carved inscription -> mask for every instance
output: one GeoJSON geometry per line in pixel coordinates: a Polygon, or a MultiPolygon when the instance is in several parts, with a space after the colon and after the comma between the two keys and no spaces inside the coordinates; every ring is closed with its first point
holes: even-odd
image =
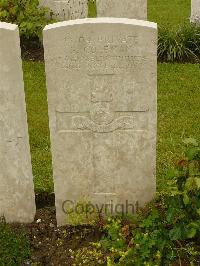
{"type": "Polygon", "coordinates": [[[73,126],[75,130],[88,130],[99,133],[107,133],[112,132],[118,130],[133,129],[133,117],[129,117],[127,116],[121,117],[115,120],[111,123],[107,125],[99,125],[95,123],[86,117],[80,116],[79,116],[71,118],[73,119],[73,126]]]}
{"type": "MultiPolygon", "coordinates": [[[[68,130],[87,130],[97,133],[108,133],[113,132],[117,130],[127,130],[134,129],[134,120],[133,115],[134,111],[126,112],[121,111],[117,110],[113,110],[113,103],[114,97],[112,87],[112,79],[116,77],[113,75],[91,75],[90,78],[91,79],[90,83],[91,87],[89,96],[91,104],[90,111],[87,113],[77,113],[75,114],[68,112],[67,118],[70,122],[69,123],[70,125],[68,130]]],[[[67,113],[57,111],[57,116],[59,116],[67,113]]],[[[63,130],[57,125],[58,131],[67,131],[67,130],[63,130]]],[[[140,110],[136,112],[146,112],[146,110],[140,110]]],[[[62,118],[59,124],[61,124],[64,122],[62,118]]]]}
{"type": "Polygon", "coordinates": [[[62,57],[58,56],[51,59],[58,67],[62,67],[68,71],[78,71],[84,68],[84,70],[88,73],[117,74],[125,71],[128,72],[132,72],[137,68],[144,65],[149,59],[147,55],[141,53],[138,47],[139,40],[137,35],[124,35],[119,32],[119,36],[106,35],[94,36],[94,38],[85,34],[83,34],[78,38],[75,41],[69,33],[64,40],[66,44],[66,49],[70,51],[67,57],[62,57]]]}

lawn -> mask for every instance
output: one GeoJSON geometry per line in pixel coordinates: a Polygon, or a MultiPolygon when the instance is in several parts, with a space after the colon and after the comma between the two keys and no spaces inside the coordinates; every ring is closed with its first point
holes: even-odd
{"type": "Polygon", "coordinates": [[[49,191],[53,191],[52,170],[51,164],[50,141],[48,123],[48,116],[47,103],[45,81],[44,64],[40,63],[24,62],[24,77],[26,97],[28,116],[29,134],[31,150],[32,160],[32,164],[35,187],[36,192],[49,191]]]}
{"type": "Polygon", "coordinates": [[[162,27],[171,28],[178,27],[179,24],[182,24],[186,22],[188,23],[189,21],[191,5],[191,0],[148,0],[148,20],[151,21],[158,23],[158,25],[162,27]]]}
{"type": "MultiPolygon", "coordinates": [[[[199,87],[200,81],[200,69],[198,65],[186,64],[158,64],[158,135],[157,158],[157,185],[160,190],[165,184],[167,169],[174,164],[177,160],[181,158],[184,147],[181,141],[187,137],[193,137],[200,140],[200,111],[199,107],[200,99],[199,87]]],[[[24,62],[24,73],[26,97],[30,137],[32,160],[35,188],[36,192],[46,191],[50,192],[53,191],[50,145],[48,123],[46,92],[45,84],[44,63],[24,62]]]]}

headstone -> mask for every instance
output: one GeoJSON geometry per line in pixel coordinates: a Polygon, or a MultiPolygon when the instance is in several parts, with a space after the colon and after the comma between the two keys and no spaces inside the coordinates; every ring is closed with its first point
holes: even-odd
{"type": "Polygon", "coordinates": [[[127,208],[127,204],[138,204],[142,206],[154,196],[156,188],[155,172],[156,164],[156,120],[157,112],[156,107],[157,85],[157,28],[156,24],[144,21],[112,18],[98,18],[96,19],[86,19],[53,24],[48,26],[44,30],[44,42],[49,112],[52,149],[57,218],[58,225],[62,225],[67,221],[65,203],[71,204],[70,209],[85,198],[100,209],[110,204],[113,206],[112,212],[116,213],[116,208],[122,206],[127,208]]]}
{"type": "Polygon", "coordinates": [[[31,163],[28,132],[23,79],[22,70],[22,64],[20,56],[20,45],[18,27],[15,25],[0,22],[0,215],[5,217],[7,222],[20,222],[24,223],[33,221],[35,213],[35,201],[31,163]]]}
{"type": "Polygon", "coordinates": [[[87,0],[65,0],[61,1],[53,0],[40,0],[40,5],[45,7],[49,7],[51,11],[49,12],[52,13],[52,18],[56,19],[60,21],[71,20],[75,19],[86,18],[88,14],[87,0]]]}
{"type": "Polygon", "coordinates": [[[96,0],[97,10],[97,17],[111,17],[126,18],[130,18],[143,20],[147,20],[147,0],[96,0]]]}
{"type": "Polygon", "coordinates": [[[199,24],[200,22],[200,0],[191,0],[191,22],[199,24]]]}

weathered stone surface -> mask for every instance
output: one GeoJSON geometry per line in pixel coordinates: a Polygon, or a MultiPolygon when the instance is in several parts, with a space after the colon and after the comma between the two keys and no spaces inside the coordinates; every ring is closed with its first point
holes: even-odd
{"type": "Polygon", "coordinates": [[[53,0],[40,0],[40,5],[43,6],[49,7],[52,12],[53,12],[53,16],[52,17],[56,19],[61,21],[68,20],[78,19],[82,18],[86,18],[88,14],[87,0],[65,0],[61,1],[53,0]]]}
{"type": "Polygon", "coordinates": [[[147,20],[147,0],[98,0],[96,1],[97,9],[97,16],[100,17],[111,17],[126,18],[130,18],[143,20],[147,20]]]}
{"type": "Polygon", "coordinates": [[[54,179],[58,225],[64,225],[66,216],[62,209],[63,201],[68,200],[79,203],[85,197],[101,208],[101,204],[125,204],[127,199],[130,204],[138,202],[140,207],[153,198],[156,187],[155,173],[156,159],[156,143],[157,89],[157,28],[156,24],[137,20],[106,18],[86,19],[53,24],[48,26],[44,30],[44,41],[49,111],[50,126],[53,160],[54,179]]]}
{"type": "Polygon", "coordinates": [[[32,222],[35,214],[35,199],[33,185],[33,181],[29,143],[26,111],[23,79],[22,72],[22,65],[20,55],[19,33],[16,25],[9,24],[0,22],[0,216],[4,215],[8,222],[32,222]]]}
{"type": "Polygon", "coordinates": [[[191,0],[191,22],[198,23],[200,23],[200,0],[191,0]]]}

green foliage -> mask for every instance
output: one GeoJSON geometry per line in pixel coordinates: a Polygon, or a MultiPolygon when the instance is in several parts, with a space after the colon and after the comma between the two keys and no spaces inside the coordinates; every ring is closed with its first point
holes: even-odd
{"type": "Polygon", "coordinates": [[[113,218],[108,220],[104,227],[104,236],[100,242],[103,250],[110,253],[107,261],[107,265],[135,265],[139,266],[146,265],[152,266],[159,265],[169,265],[178,260],[186,260],[194,265],[199,254],[197,248],[200,238],[200,148],[196,140],[190,138],[183,141],[187,147],[185,154],[185,159],[179,162],[176,168],[169,171],[169,180],[167,189],[159,194],[155,201],[153,202],[139,213],[136,220],[129,224],[124,224],[122,220],[113,218]]]}
{"type": "Polygon", "coordinates": [[[30,257],[30,250],[29,243],[25,235],[21,234],[16,234],[6,222],[4,218],[0,218],[0,265],[6,265],[13,266],[22,265],[22,263],[30,257]]]}
{"type": "Polygon", "coordinates": [[[81,248],[76,251],[71,251],[71,258],[73,258],[73,266],[81,265],[90,266],[105,265],[106,261],[106,259],[104,255],[99,248],[100,247],[95,247],[95,244],[92,243],[93,246],[89,248],[85,247],[81,248]]]}
{"type": "Polygon", "coordinates": [[[200,58],[200,27],[198,27],[193,24],[185,24],[181,26],[180,25],[178,29],[174,30],[162,28],[159,30],[158,47],[158,58],[160,61],[171,62],[188,62],[186,61],[198,62],[200,58]]]}
{"type": "Polygon", "coordinates": [[[106,234],[105,234],[100,242],[102,246],[105,250],[113,251],[118,250],[124,251],[126,246],[126,240],[123,234],[122,235],[122,230],[123,226],[122,225],[122,221],[118,218],[108,218],[104,227],[104,229],[106,232],[106,234]]]}
{"type": "Polygon", "coordinates": [[[39,1],[37,0],[0,0],[0,21],[17,24],[19,27],[21,37],[22,36],[26,38],[27,39],[36,37],[41,39],[42,34],[42,30],[50,21],[46,16],[48,9],[43,7],[39,7],[39,1]]]}

